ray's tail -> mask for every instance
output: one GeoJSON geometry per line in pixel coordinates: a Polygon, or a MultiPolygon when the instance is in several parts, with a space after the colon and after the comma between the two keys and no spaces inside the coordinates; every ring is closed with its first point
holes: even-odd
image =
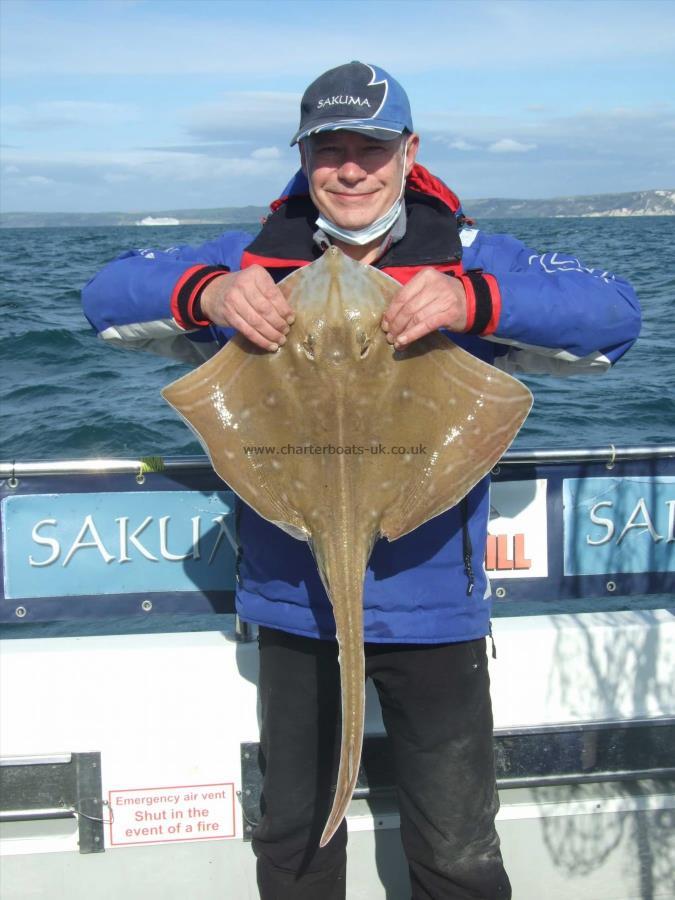
{"type": "MultiPolygon", "coordinates": [[[[324,847],[334,835],[343,820],[355,789],[361,758],[364,728],[365,696],[365,665],[363,645],[362,610],[359,618],[358,629],[350,630],[345,638],[339,638],[342,718],[342,726],[340,760],[336,787],[331,810],[320,840],[320,846],[324,847]]],[[[358,600],[360,606],[362,602],[362,595],[359,591],[358,600]]],[[[352,626],[358,624],[351,621],[352,626]]]]}
{"type": "Polygon", "coordinates": [[[319,548],[313,547],[334,612],[339,650],[342,720],[340,759],[336,788],[331,809],[320,840],[320,848],[330,841],[344,818],[355,788],[360,765],[364,730],[365,696],[365,670],[363,616],[363,584],[366,562],[371,548],[363,548],[347,547],[339,541],[340,546],[322,560],[319,548]]]}

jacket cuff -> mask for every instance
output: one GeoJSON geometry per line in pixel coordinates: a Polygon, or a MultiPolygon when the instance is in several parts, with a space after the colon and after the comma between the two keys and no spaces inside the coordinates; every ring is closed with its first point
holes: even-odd
{"type": "Polygon", "coordinates": [[[215,278],[230,272],[229,268],[222,266],[212,266],[198,265],[191,267],[184,272],[174,287],[171,298],[171,311],[174,318],[181,327],[187,330],[200,326],[207,326],[211,324],[210,320],[204,318],[200,302],[201,295],[206,286],[215,278]]]}
{"type": "Polygon", "coordinates": [[[479,270],[470,270],[463,274],[458,276],[465,290],[467,303],[467,322],[464,331],[469,334],[486,335],[493,334],[498,325],[501,311],[501,296],[497,280],[493,275],[484,273],[479,270]]]}

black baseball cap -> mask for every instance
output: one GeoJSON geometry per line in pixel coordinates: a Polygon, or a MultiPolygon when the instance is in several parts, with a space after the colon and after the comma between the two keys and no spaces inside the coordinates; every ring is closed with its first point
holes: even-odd
{"type": "Polygon", "coordinates": [[[380,67],[353,61],[323,73],[306,89],[301,102],[300,125],[291,142],[291,146],[314,133],[332,130],[346,130],[366,133],[379,140],[393,140],[405,131],[413,132],[411,112],[408,97],[399,83],[380,67]]]}

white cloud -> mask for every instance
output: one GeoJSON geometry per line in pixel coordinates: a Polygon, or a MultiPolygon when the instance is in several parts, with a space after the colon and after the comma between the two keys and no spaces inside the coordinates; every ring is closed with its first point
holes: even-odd
{"type": "Polygon", "coordinates": [[[4,156],[10,165],[20,162],[24,172],[33,172],[26,178],[35,184],[56,181],[84,185],[94,183],[114,184],[138,178],[147,183],[163,184],[196,183],[212,184],[218,182],[230,183],[237,178],[255,178],[267,175],[278,175],[281,187],[288,174],[288,163],[274,157],[254,158],[218,158],[199,153],[181,153],[144,150],[104,151],[77,150],[45,152],[8,151],[4,156]],[[49,180],[43,174],[46,170],[49,174],[49,180]]]}
{"type": "Polygon", "coordinates": [[[225,158],[198,153],[139,150],[76,150],[7,151],[7,165],[21,167],[22,176],[3,176],[2,194],[4,210],[93,211],[105,209],[130,210],[230,206],[266,203],[278,195],[297,166],[297,160],[289,153],[286,158],[254,158],[247,156],[225,158]]]}
{"type": "Polygon", "coordinates": [[[531,151],[537,148],[537,145],[533,143],[524,143],[508,138],[503,138],[492,144],[487,148],[489,152],[498,153],[523,153],[531,151]]]}
{"type": "Polygon", "coordinates": [[[279,159],[281,155],[279,149],[275,146],[268,147],[264,147],[258,148],[251,153],[251,157],[255,159],[279,159]]]}
{"type": "Polygon", "coordinates": [[[647,152],[655,140],[660,143],[671,140],[675,125],[675,106],[655,105],[625,108],[620,111],[598,107],[556,115],[540,116],[534,120],[527,113],[506,115],[467,113],[437,109],[420,116],[419,126],[426,140],[427,133],[435,141],[448,144],[460,134],[464,140],[482,146],[499,144],[505,153],[509,147],[514,153],[511,142],[523,145],[534,145],[538,150],[555,145],[572,150],[580,145],[600,147],[609,146],[614,154],[628,144],[641,145],[647,152]]]}
{"type": "Polygon", "coordinates": [[[675,183],[675,129],[667,127],[675,120],[674,109],[656,105],[622,110],[595,108],[582,112],[537,117],[536,121],[525,111],[500,116],[458,113],[428,124],[428,130],[422,129],[421,161],[463,197],[546,197],[602,193],[670,187],[675,183]],[[487,152],[487,148],[507,140],[526,146],[536,145],[536,151],[508,152],[487,152]],[[454,153],[446,149],[457,136],[482,148],[480,152],[454,153]]]}
{"type": "Polygon", "coordinates": [[[250,91],[226,92],[218,101],[196,105],[183,116],[183,124],[190,135],[201,141],[221,141],[231,139],[233,135],[244,132],[252,134],[268,134],[274,128],[284,129],[289,141],[297,120],[301,94],[292,92],[250,91]]]}
{"type": "Polygon", "coordinates": [[[458,138],[452,139],[445,135],[441,134],[435,134],[430,138],[433,142],[442,144],[446,148],[462,151],[472,151],[480,149],[479,146],[466,140],[463,138],[458,138]]]}
{"type": "Polygon", "coordinates": [[[68,100],[57,100],[23,105],[14,104],[5,106],[2,113],[3,126],[28,131],[52,130],[82,125],[93,127],[115,126],[139,120],[140,116],[139,110],[132,105],[115,103],[68,100]]]}
{"type": "MultiPolygon", "coordinates": [[[[668,187],[675,183],[673,163],[675,140],[672,109],[642,107],[633,109],[612,110],[590,109],[584,113],[532,118],[525,110],[499,116],[455,113],[431,118],[422,128],[421,162],[464,196],[490,196],[535,197],[668,187]],[[515,151],[513,144],[528,148],[536,146],[536,152],[515,151]],[[501,151],[487,149],[501,145],[501,151]]],[[[145,208],[155,210],[204,206],[262,204],[278,194],[297,167],[297,152],[287,147],[288,123],[263,126],[259,134],[252,135],[243,128],[234,130],[243,138],[237,143],[174,144],[165,148],[114,149],[103,137],[94,144],[108,149],[91,150],[80,142],[78,149],[60,150],[52,139],[42,150],[6,146],[3,150],[3,205],[5,209],[97,210],[145,208]],[[42,178],[55,182],[47,188],[42,178]]],[[[257,94],[261,106],[269,102],[273,111],[281,95],[257,94]]],[[[241,106],[250,113],[250,103],[241,106]]]]}
{"type": "Polygon", "coordinates": [[[477,149],[476,145],[470,143],[463,139],[460,139],[452,141],[448,144],[448,148],[463,151],[471,151],[477,149]]]}

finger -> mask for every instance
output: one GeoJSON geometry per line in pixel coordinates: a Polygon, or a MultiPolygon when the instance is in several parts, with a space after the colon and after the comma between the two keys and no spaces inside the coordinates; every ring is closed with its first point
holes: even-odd
{"type": "Polygon", "coordinates": [[[270,341],[280,344],[284,344],[286,339],[285,335],[289,327],[283,319],[279,318],[279,325],[277,326],[267,318],[272,308],[268,306],[263,314],[245,298],[245,302],[238,308],[238,312],[245,321],[259,333],[270,341]]]}
{"type": "Polygon", "coordinates": [[[444,326],[445,310],[443,305],[437,306],[431,304],[425,311],[426,314],[415,323],[411,323],[409,327],[397,337],[394,343],[395,348],[399,349],[435,331],[444,326]]]}
{"type": "Polygon", "coordinates": [[[396,338],[407,328],[410,323],[416,324],[420,316],[424,315],[424,311],[428,305],[435,302],[439,299],[437,293],[430,290],[426,285],[421,291],[409,299],[407,303],[401,308],[393,318],[389,320],[389,328],[387,334],[387,339],[396,338]]]}
{"type": "Polygon", "coordinates": [[[242,288],[238,287],[229,294],[227,312],[228,320],[232,326],[238,328],[243,321],[248,328],[252,328],[266,343],[284,344],[285,340],[284,330],[288,329],[287,324],[283,322],[283,329],[274,327],[249,303],[242,288]]]}
{"type": "Polygon", "coordinates": [[[395,320],[407,303],[419,294],[423,289],[423,284],[415,277],[400,289],[394,297],[384,314],[382,324],[385,331],[389,330],[393,321],[395,320]]]}
{"type": "Polygon", "coordinates": [[[254,279],[262,295],[266,297],[272,304],[279,315],[291,325],[295,317],[293,311],[285,297],[268,272],[260,266],[256,266],[252,268],[254,275],[254,279]]]}
{"type": "Polygon", "coordinates": [[[391,342],[396,339],[411,326],[421,321],[426,314],[430,304],[445,303],[446,293],[440,289],[446,286],[442,283],[440,284],[434,279],[429,282],[418,283],[418,290],[406,303],[389,323],[389,330],[386,338],[391,342]]]}
{"type": "MultiPolygon", "coordinates": [[[[262,293],[258,284],[247,284],[243,290],[243,296],[250,307],[257,312],[259,316],[275,329],[283,334],[287,333],[289,329],[289,325],[285,317],[281,315],[273,301],[266,293],[262,293]]],[[[272,286],[277,290],[275,285],[272,286]]]]}
{"type": "Polygon", "coordinates": [[[260,294],[250,278],[242,278],[230,291],[227,298],[227,312],[230,318],[233,312],[259,333],[270,341],[283,343],[281,338],[290,330],[286,320],[279,316],[266,298],[260,294]]]}
{"type": "Polygon", "coordinates": [[[272,351],[276,351],[281,343],[285,342],[285,338],[283,335],[280,341],[272,341],[246,320],[245,318],[235,311],[230,314],[230,325],[257,346],[265,350],[272,351]]]}

